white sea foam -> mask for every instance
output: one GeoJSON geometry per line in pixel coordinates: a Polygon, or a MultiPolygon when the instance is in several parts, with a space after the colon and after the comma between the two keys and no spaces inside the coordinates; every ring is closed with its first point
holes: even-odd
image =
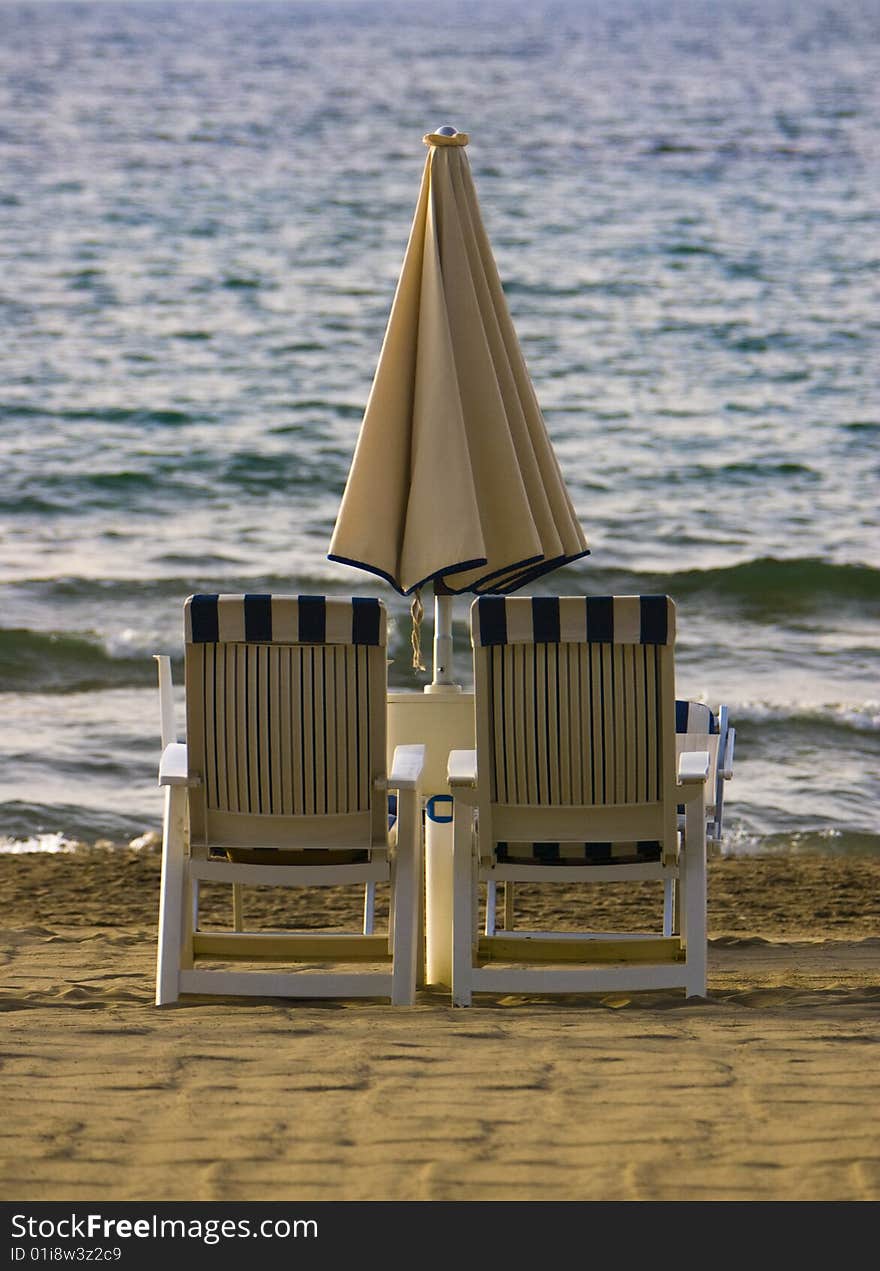
{"type": "Polygon", "coordinates": [[[5,836],[0,837],[0,854],[21,854],[38,852],[52,854],[76,851],[81,845],[75,840],[68,839],[64,834],[58,832],[37,834],[24,839],[15,839],[5,836]]]}
{"type": "Polygon", "coordinates": [[[825,703],[807,702],[778,702],[762,700],[746,700],[729,704],[730,718],[735,725],[745,721],[754,723],[800,721],[834,725],[866,732],[880,731],[880,701],[870,700],[862,702],[825,703]]]}

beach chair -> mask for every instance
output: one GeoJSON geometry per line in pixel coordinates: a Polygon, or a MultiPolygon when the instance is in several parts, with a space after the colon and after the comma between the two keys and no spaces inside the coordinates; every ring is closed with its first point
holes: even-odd
{"type": "Polygon", "coordinates": [[[186,742],[175,740],[169,659],[159,658],[163,750],[158,778],[166,793],[161,880],[156,1004],[174,1002],[180,993],[300,997],[387,997],[395,1004],[413,1004],[420,953],[421,834],[420,783],[424,752],[421,746],[398,746],[386,772],[386,612],[379,600],[255,595],[194,595],[185,601],[186,742]],[[243,931],[240,888],[245,885],[296,887],[363,885],[372,904],[372,884],[389,883],[388,932],[374,934],[370,912],[359,932],[243,931]],[[233,917],[230,930],[204,930],[199,921],[199,884],[212,881],[234,885],[233,917]],[[396,793],[396,816],[388,818],[389,792],[396,793]]]}
{"type": "Polygon", "coordinates": [[[711,764],[707,747],[677,752],[674,674],[675,605],[667,596],[479,598],[471,608],[477,750],[450,753],[448,776],[454,798],[452,996],[454,1005],[470,1005],[473,993],[565,993],[682,988],[689,997],[706,993],[706,787],[711,764]],[[681,888],[681,932],[536,932],[520,929],[478,934],[479,885],[504,882],[595,884],[643,880],[677,881],[681,888]],[[679,806],[684,807],[684,834],[678,833],[679,806]]]}

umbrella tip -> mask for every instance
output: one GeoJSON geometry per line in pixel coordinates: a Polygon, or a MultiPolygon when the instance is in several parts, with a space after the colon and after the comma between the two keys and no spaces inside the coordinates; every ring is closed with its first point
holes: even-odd
{"type": "Polygon", "coordinates": [[[438,128],[435,132],[427,134],[423,139],[424,143],[429,146],[442,146],[457,147],[466,146],[470,140],[468,134],[460,132],[452,125],[447,124],[438,128]]]}

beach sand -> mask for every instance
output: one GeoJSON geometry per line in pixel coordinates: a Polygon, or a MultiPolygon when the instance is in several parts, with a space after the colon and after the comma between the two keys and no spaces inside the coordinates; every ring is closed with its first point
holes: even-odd
{"type": "MultiPolygon", "coordinates": [[[[877,1200],[880,1194],[880,860],[792,857],[712,860],[709,878],[709,997],[687,1005],[673,992],[599,997],[480,999],[470,1011],[453,1011],[443,993],[423,990],[413,1010],[375,1002],[300,1003],[265,1000],[192,999],[160,1010],[153,1006],[159,859],[155,850],[95,849],[78,854],[0,856],[4,1103],[0,1197],[5,1200],[710,1200],[877,1200]]],[[[566,914],[567,894],[558,884],[544,907],[524,894],[522,911],[532,920],[566,914]]],[[[333,923],[358,914],[359,896],[335,889],[326,896],[333,923]]],[[[634,916],[614,887],[597,924],[612,928],[634,916]]],[[[252,892],[245,913],[273,917],[267,893],[252,892]]],[[[293,892],[301,925],[320,921],[303,894],[293,892]]]]}

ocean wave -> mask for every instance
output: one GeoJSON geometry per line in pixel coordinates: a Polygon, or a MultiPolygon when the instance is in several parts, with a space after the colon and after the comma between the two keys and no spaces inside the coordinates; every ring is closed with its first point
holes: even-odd
{"type": "MultiPolygon", "coordinates": [[[[232,558],[219,555],[186,557],[171,554],[158,558],[169,564],[192,563],[192,572],[158,577],[134,577],[102,578],[73,575],[27,579],[7,585],[7,594],[19,591],[45,604],[70,604],[117,608],[122,603],[136,602],[143,606],[169,600],[181,604],[188,595],[198,591],[221,591],[232,594],[351,594],[343,585],[329,586],[327,572],[298,572],[296,576],[271,573],[258,575],[241,573],[236,568],[240,563],[232,558]]],[[[388,602],[393,596],[388,587],[366,573],[356,593],[380,597],[388,602]]],[[[409,608],[410,601],[398,597],[399,603],[409,608]]]]}
{"type": "MultiPolygon", "coordinates": [[[[7,586],[6,613],[15,626],[0,630],[0,691],[59,692],[154,684],[153,652],[180,654],[182,602],[193,592],[304,594],[375,595],[387,604],[390,622],[390,655],[396,662],[391,678],[396,682],[408,667],[409,601],[370,577],[330,585],[327,574],[314,567],[308,574],[248,576],[220,557],[200,562],[194,555],[191,574],[179,573],[187,558],[167,560],[174,573],[164,578],[86,578],[75,576],[24,580],[7,586]],[[53,629],[43,630],[35,620],[48,612],[53,629]]],[[[798,625],[827,631],[829,622],[837,628],[855,613],[858,628],[878,611],[880,571],[867,565],[833,563],[807,558],[784,560],[765,558],[726,567],[670,573],[629,572],[597,569],[590,564],[571,567],[572,577],[563,590],[593,594],[669,594],[691,615],[703,612],[765,625],[774,632],[766,638],[768,653],[785,646],[785,630],[798,625]]],[[[746,679],[740,693],[730,695],[730,704],[738,700],[741,720],[875,732],[878,728],[878,703],[842,689],[838,700],[821,701],[821,688],[811,700],[752,701],[746,679]]],[[[457,660],[464,675],[471,665],[467,625],[468,597],[456,604],[454,631],[457,660]]],[[[857,631],[846,649],[847,656],[858,653],[867,666],[875,655],[868,635],[857,631]]],[[[689,640],[682,624],[682,650],[692,658],[701,650],[689,640]]],[[[535,592],[559,592],[549,578],[534,588],[535,592]]],[[[822,648],[817,647],[811,663],[819,674],[822,648]]],[[[705,641],[707,633],[696,631],[696,639],[705,641]]]]}
{"type": "Polygon", "coordinates": [[[111,845],[145,847],[154,846],[159,824],[148,825],[146,819],[134,810],[130,815],[68,803],[51,804],[14,800],[0,804],[0,854],[28,851],[65,852],[79,848],[111,845]]]}
{"type": "Polygon", "coordinates": [[[0,499],[0,511],[9,516],[24,516],[61,514],[73,516],[97,510],[129,515],[135,512],[151,510],[164,501],[189,501],[201,495],[202,485],[197,477],[185,471],[182,466],[156,460],[152,471],[127,469],[81,472],[75,470],[46,473],[31,471],[20,475],[16,491],[0,499]]]}
{"type": "Polygon", "coordinates": [[[880,731],[880,701],[872,701],[857,703],[834,703],[822,704],[800,703],[778,703],[767,701],[741,701],[729,705],[731,720],[737,727],[745,723],[776,723],[788,726],[814,728],[819,726],[859,733],[870,733],[880,731]]]}
{"type": "Polygon", "coordinates": [[[837,563],[816,557],[760,557],[727,566],[667,573],[611,571],[582,565],[580,571],[585,579],[589,575],[589,589],[593,594],[630,591],[639,594],[669,593],[673,598],[710,596],[726,606],[787,616],[794,611],[820,611],[843,604],[876,611],[880,597],[880,570],[864,563],[837,563]]]}
{"type": "Polygon", "coordinates": [[[0,498],[0,510],[11,516],[59,513],[82,514],[101,509],[123,516],[197,502],[206,509],[226,505],[232,498],[278,494],[290,497],[296,492],[330,490],[336,500],[341,495],[351,455],[346,447],[326,441],[310,450],[272,451],[241,450],[228,454],[193,449],[188,456],[151,456],[137,459],[138,466],[82,471],[70,466],[50,472],[35,469],[29,460],[27,470],[18,473],[14,491],[0,498]]]}
{"type": "Polygon", "coordinates": [[[146,651],[140,652],[122,637],[111,646],[98,639],[82,635],[35,631],[22,628],[0,628],[0,692],[72,692],[121,687],[153,685],[156,679],[155,665],[146,651]]]}
{"type": "MultiPolygon", "coordinates": [[[[822,608],[830,601],[850,603],[876,609],[880,601],[880,569],[864,563],[837,563],[813,557],[793,558],[760,557],[726,566],[666,572],[603,568],[591,557],[565,570],[570,580],[578,576],[580,590],[587,594],[668,594],[675,597],[708,595],[732,605],[763,601],[786,613],[792,601],[822,608]]],[[[146,600],[187,595],[194,590],[194,574],[185,576],[96,578],[71,575],[18,580],[13,586],[42,595],[46,600],[95,599],[105,604],[118,599],[140,597],[146,600]]],[[[324,567],[300,572],[296,574],[248,574],[230,571],[213,579],[229,592],[263,592],[348,594],[344,584],[330,585],[324,567]]],[[[357,590],[408,607],[410,602],[365,574],[357,590]]],[[[559,585],[551,574],[529,591],[544,594],[559,594],[559,585]]],[[[237,564],[232,558],[215,557],[200,559],[198,563],[212,565],[237,564]]],[[[566,581],[566,594],[572,594],[572,581],[566,581]]],[[[319,555],[314,564],[325,566],[323,556],[319,555]]]]}
{"type": "Polygon", "coordinates": [[[780,831],[761,834],[750,831],[744,825],[726,825],[720,853],[724,857],[736,857],[762,855],[880,856],[880,835],[850,830],[822,829],[780,831]]]}
{"type": "Polygon", "coordinates": [[[834,563],[817,558],[783,558],[765,557],[718,569],[689,571],[671,576],[670,591],[685,593],[711,590],[740,599],[771,600],[782,609],[791,599],[822,606],[829,598],[860,603],[876,603],[880,598],[880,570],[865,564],[834,563]]]}
{"type": "Polygon", "coordinates": [[[96,407],[54,410],[24,402],[11,401],[0,404],[0,422],[26,421],[32,419],[94,424],[130,424],[136,427],[148,426],[180,427],[193,424],[212,423],[216,421],[216,416],[209,412],[196,412],[170,408],[96,407]]]}
{"type": "MultiPolygon", "coordinates": [[[[797,478],[813,482],[821,481],[821,474],[813,468],[798,462],[789,461],[767,462],[761,458],[750,461],[741,461],[718,465],[697,464],[683,467],[667,475],[666,479],[670,484],[685,486],[689,488],[701,488],[708,482],[719,482],[726,486],[732,484],[751,484],[756,478],[776,481],[780,478],[797,478]]],[[[656,479],[652,474],[651,481],[656,479]]]]}
{"type": "MultiPolygon", "coordinates": [[[[0,628],[0,693],[74,693],[126,688],[155,687],[157,671],[153,656],[158,652],[170,653],[176,682],[183,681],[182,621],[178,621],[174,637],[148,628],[123,627],[102,637],[96,633],[40,631],[23,628],[0,628]]],[[[389,614],[388,653],[397,670],[409,664],[409,626],[403,627],[389,614]]],[[[182,614],[182,600],[192,589],[178,588],[175,594],[174,615],[179,619],[182,614]]],[[[396,671],[391,671],[390,682],[395,682],[396,671]]]]}

